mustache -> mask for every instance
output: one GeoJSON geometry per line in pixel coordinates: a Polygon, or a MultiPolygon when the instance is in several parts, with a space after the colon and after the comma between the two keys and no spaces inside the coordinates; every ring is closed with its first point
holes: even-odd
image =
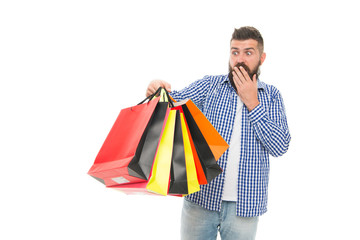
{"type": "Polygon", "coordinates": [[[241,62],[239,63],[237,63],[234,68],[237,67],[238,68],[243,67],[249,75],[251,71],[250,70],[250,69],[245,63],[241,62]]]}
{"type": "MultiPolygon", "coordinates": [[[[245,70],[249,75],[252,80],[252,78],[254,74],[255,73],[251,73],[250,69],[245,63],[241,62],[242,63],[237,63],[234,67],[234,68],[236,67],[238,68],[243,67],[245,70]]],[[[232,73],[234,69],[231,69],[230,65],[229,67],[229,78],[233,79],[233,75],[232,73]]]]}

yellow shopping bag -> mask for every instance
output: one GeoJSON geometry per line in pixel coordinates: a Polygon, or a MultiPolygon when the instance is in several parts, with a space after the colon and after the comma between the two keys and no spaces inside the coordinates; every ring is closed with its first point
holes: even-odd
{"type": "Polygon", "coordinates": [[[153,165],[151,175],[148,183],[146,187],[149,191],[161,194],[162,195],[167,195],[169,186],[170,176],[171,161],[172,157],[173,146],[174,134],[175,122],[176,110],[169,110],[169,111],[160,142],[157,151],[153,165]]]}
{"type": "Polygon", "coordinates": [[[199,183],[196,170],[194,158],[188,132],[185,120],[184,115],[185,114],[181,113],[181,124],[183,136],[184,146],[185,157],[188,188],[188,194],[190,194],[199,191],[200,189],[199,183]]]}

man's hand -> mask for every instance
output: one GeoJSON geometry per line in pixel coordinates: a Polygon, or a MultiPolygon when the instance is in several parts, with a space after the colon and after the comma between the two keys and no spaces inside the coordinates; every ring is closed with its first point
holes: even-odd
{"type": "Polygon", "coordinates": [[[259,101],[257,95],[257,83],[256,74],[253,75],[253,79],[251,80],[248,74],[244,68],[240,66],[239,68],[235,67],[233,73],[233,78],[235,85],[237,89],[237,93],[244,104],[245,104],[249,111],[253,110],[259,103],[259,101]]]}
{"type": "Polygon", "coordinates": [[[165,81],[161,80],[155,80],[151,81],[147,88],[146,95],[147,98],[149,96],[156,92],[156,90],[160,87],[166,88],[165,89],[169,92],[171,92],[171,85],[165,81]]]}

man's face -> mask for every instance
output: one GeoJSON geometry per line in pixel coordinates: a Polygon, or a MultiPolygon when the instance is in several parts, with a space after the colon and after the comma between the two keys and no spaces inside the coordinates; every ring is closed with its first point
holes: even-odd
{"type": "Polygon", "coordinates": [[[259,69],[260,65],[264,62],[266,55],[265,53],[260,54],[258,47],[257,48],[258,42],[252,38],[247,40],[232,40],[231,42],[229,66],[230,78],[232,77],[231,71],[236,67],[243,66],[248,73],[251,79],[254,74],[259,74],[259,69]]]}

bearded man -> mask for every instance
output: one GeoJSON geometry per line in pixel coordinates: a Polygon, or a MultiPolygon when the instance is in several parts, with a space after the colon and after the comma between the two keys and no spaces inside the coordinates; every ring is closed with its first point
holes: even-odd
{"type": "Polygon", "coordinates": [[[259,80],[260,66],[265,62],[264,42],[260,33],[255,27],[242,27],[234,30],[230,43],[229,73],[225,75],[213,76],[206,76],[180,91],[171,91],[170,83],[160,80],[154,80],[148,86],[146,95],[148,96],[155,92],[159,87],[164,87],[176,101],[191,99],[203,113],[229,145],[228,149],[217,162],[224,171],[212,181],[205,185],[201,185],[201,190],[184,198],[181,223],[181,240],[215,240],[219,231],[222,240],[242,240],[255,239],[259,217],[267,211],[267,207],[269,172],[269,155],[276,157],[283,155],[288,149],[291,137],[288,128],[283,100],[279,91],[273,86],[259,80]]]}

